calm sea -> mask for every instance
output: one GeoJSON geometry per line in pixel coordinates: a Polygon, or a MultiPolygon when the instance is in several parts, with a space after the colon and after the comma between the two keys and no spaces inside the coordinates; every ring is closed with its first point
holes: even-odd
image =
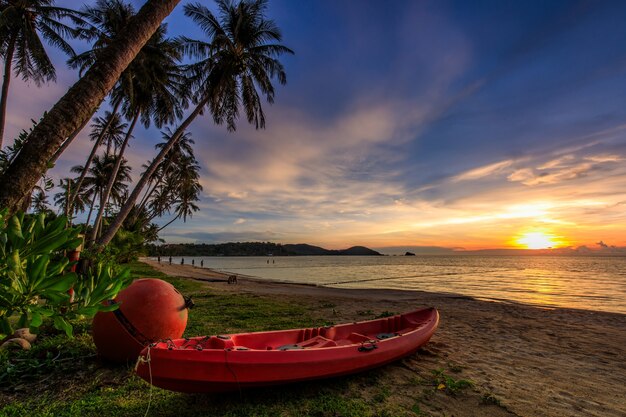
{"type": "MultiPolygon", "coordinates": [[[[394,256],[317,256],[313,257],[185,257],[185,264],[190,264],[193,258],[196,266],[200,266],[200,260],[204,260],[204,267],[221,271],[279,281],[304,283],[343,288],[375,288],[404,289],[461,294],[483,299],[507,300],[536,305],[566,307],[626,313],[626,257],[587,257],[507,256],[420,256],[413,257],[394,256]]],[[[180,258],[173,258],[173,263],[180,263],[180,258]]]]}

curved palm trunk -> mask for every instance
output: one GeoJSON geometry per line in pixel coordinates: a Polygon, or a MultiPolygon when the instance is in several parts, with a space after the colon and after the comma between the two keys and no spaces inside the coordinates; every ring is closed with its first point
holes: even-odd
{"type": "Polygon", "coordinates": [[[137,213],[141,212],[158,186],[159,186],[162,181],[161,177],[155,181],[153,185],[148,184],[148,189],[145,194],[142,200],[141,200],[137,210],[137,213]]]}
{"type": "Polygon", "coordinates": [[[96,61],[83,77],[77,81],[46,115],[38,125],[33,129],[19,155],[0,178],[0,207],[7,207],[12,213],[17,209],[17,205],[32,188],[47,170],[49,160],[64,140],[91,116],[114,85],[122,73],[157,29],[165,17],[169,15],[181,0],[147,0],[142,8],[130,21],[115,40],[103,50],[96,61]]]}
{"type": "Polygon", "coordinates": [[[96,243],[100,246],[108,244],[113,238],[132,209],[136,201],[139,197],[144,187],[152,176],[159,165],[163,160],[167,154],[177,142],[192,122],[202,111],[209,100],[208,95],[200,102],[194,110],[183,122],[173,134],[168,142],[154,159],[135,187],[122,208],[113,221],[96,243]]]}
{"type": "Polygon", "coordinates": [[[55,164],[60,155],[66,150],[76,137],[84,128],[87,125],[91,118],[91,116],[86,119],[82,125],[77,129],[68,137],[54,154],[50,160],[50,164],[55,164]]]}
{"type": "MultiPolygon", "coordinates": [[[[109,128],[113,121],[113,117],[111,117],[103,129],[96,141],[87,160],[79,178],[76,185],[75,191],[70,197],[69,204],[71,210],[73,206],[74,201],[81,189],[84,180],[87,174],[91,164],[104,137],[109,128]]],[[[112,114],[115,115],[120,105],[120,102],[117,102],[113,109],[112,114]]]]}
{"type": "Polygon", "coordinates": [[[20,206],[20,210],[25,213],[27,212],[30,207],[32,203],[32,197],[34,190],[35,189],[31,189],[27,195],[21,200],[20,206]]]}
{"type": "Polygon", "coordinates": [[[164,225],[160,227],[157,231],[157,233],[168,226],[180,217],[180,215],[176,215],[174,218],[164,225]]]}
{"type": "Polygon", "coordinates": [[[141,201],[138,208],[136,212],[140,213],[148,202],[150,198],[154,193],[154,192],[160,184],[164,182],[164,181],[168,176],[172,163],[171,158],[167,163],[163,172],[163,175],[157,179],[153,186],[150,188],[148,190],[141,201]]]}
{"type": "Polygon", "coordinates": [[[124,140],[117,155],[116,162],[113,169],[102,197],[101,200],[101,204],[96,218],[95,225],[90,241],[91,242],[95,241],[98,235],[107,202],[108,202],[113,186],[115,183],[123,158],[124,153],[140,114],[137,110],[133,118],[124,140]]]}
{"type": "Polygon", "coordinates": [[[6,118],[6,112],[9,86],[11,75],[11,68],[14,51],[15,49],[16,35],[12,35],[7,48],[5,60],[3,81],[0,99],[0,150],[2,149],[2,145],[4,134],[4,130],[6,118]]]}
{"type": "Polygon", "coordinates": [[[94,196],[93,196],[89,212],[88,211],[88,216],[85,224],[86,228],[89,224],[91,219],[91,217],[98,193],[94,191],[94,196]]]}
{"type": "Polygon", "coordinates": [[[65,199],[66,197],[64,212],[65,215],[68,220],[68,227],[71,227],[72,219],[70,215],[69,206],[69,198],[71,191],[71,180],[67,178],[66,193],[65,199]]]}

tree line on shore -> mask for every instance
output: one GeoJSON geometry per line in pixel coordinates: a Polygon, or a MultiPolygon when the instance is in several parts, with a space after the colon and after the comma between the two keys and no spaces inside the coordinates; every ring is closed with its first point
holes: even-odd
{"type": "Polygon", "coordinates": [[[148,256],[260,256],[315,256],[354,255],[361,256],[376,255],[380,256],[381,254],[371,249],[360,246],[355,246],[347,249],[339,250],[331,250],[316,246],[305,244],[280,244],[268,242],[228,242],[230,243],[210,244],[203,243],[199,244],[190,243],[157,245],[151,244],[146,246],[148,256]]]}

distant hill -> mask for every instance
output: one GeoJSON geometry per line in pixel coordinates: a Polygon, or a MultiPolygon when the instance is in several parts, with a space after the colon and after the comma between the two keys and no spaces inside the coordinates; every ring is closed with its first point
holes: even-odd
{"type": "Polygon", "coordinates": [[[363,246],[355,246],[344,250],[337,251],[339,255],[364,256],[382,256],[382,254],[378,252],[363,246]]]}
{"type": "Polygon", "coordinates": [[[148,245],[148,256],[263,256],[317,256],[322,255],[339,256],[343,255],[360,256],[383,256],[378,252],[362,246],[355,246],[347,249],[339,250],[331,250],[307,244],[287,244],[283,245],[269,242],[230,242],[232,243],[214,244],[166,244],[158,246],[154,245],[148,245]]]}
{"type": "Polygon", "coordinates": [[[360,246],[356,246],[341,250],[330,250],[319,247],[306,244],[287,244],[281,246],[295,255],[305,256],[328,255],[340,255],[363,256],[381,256],[380,253],[366,247],[360,246]]]}
{"type": "Polygon", "coordinates": [[[282,247],[290,253],[294,255],[312,256],[315,255],[328,255],[329,250],[319,247],[311,245],[305,244],[287,244],[282,247]]]}

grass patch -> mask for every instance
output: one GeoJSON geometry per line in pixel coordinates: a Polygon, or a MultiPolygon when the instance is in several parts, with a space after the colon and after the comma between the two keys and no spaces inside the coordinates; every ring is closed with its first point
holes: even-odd
{"type": "Polygon", "coordinates": [[[190,318],[186,331],[186,336],[196,336],[200,335],[232,333],[246,331],[261,331],[268,330],[323,326],[325,322],[312,316],[310,311],[303,306],[249,294],[215,294],[205,291],[186,293],[195,301],[195,307],[189,312],[190,318]]]}
{"type": "Polygon", "coordinates": [[[90,334],[82,333],[71,339],[64,335],[42,335],[41,341],[35,342],[30,351],[3,351],[0,355],[0,387],[13,388],[58,373],[71,372],[76,370],[78,364],[84,360],[95,356],[95,348],[90,334]]]}
{"type": "Polygon", "coordinates": [[[131,276],[134,278],[157,278],[164,279],[169,277],[167,275],[157,270],[142,262],[135,261],[124,265],[125,267],[129,267],[131,270],[131,276]]]}

